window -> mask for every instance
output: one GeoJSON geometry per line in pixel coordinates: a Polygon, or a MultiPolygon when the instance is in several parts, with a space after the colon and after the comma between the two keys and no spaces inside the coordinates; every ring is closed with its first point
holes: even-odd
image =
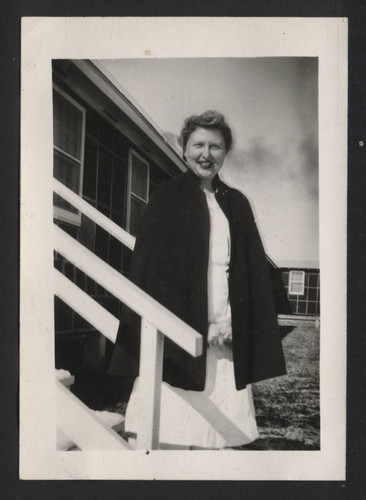
{"type": "MultiPolygon", "coordinates": [[[[73,191],[81,196],[82,193],[83,160],[84,154],[85,118],[85,109],[59,88],[54,85],[53,94],[53,121],[54,177],[64,184],[73,191]]],[[[55,193],[54,198],[54,216],[56,219],[76,225],[80,225],[81,219],[80,213],[73,207],[55,193]]]]}
{"type": "Polygon", "coordinates": [[[129,153],[128,188],[127,211],[127,221],[126,228],[132,235],[136,235],[140,222],[148,202],[149,194],[149,163],[144,159],[134,150],[130,148],[129,153]]]}
{"type": "Polygon", "coordinates": [[[289,290],[289,294],[292,295],[303,295],[304,293],[305,277],[305,272],[303,271],[290,271],[289,290]]]}

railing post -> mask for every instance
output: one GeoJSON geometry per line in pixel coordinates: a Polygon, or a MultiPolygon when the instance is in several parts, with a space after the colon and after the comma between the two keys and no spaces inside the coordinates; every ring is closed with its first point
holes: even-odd
{"type": "Polygon", "coordinates": [[[141,429],[137,429],[137,449],[159,449],[159,443],[160,405],[163,359],[164,335],[142,317],[141,324],[141,348],[140,352],[139,397],[143,403],[143,407],[144,415],[141,415],[141,429]]]}

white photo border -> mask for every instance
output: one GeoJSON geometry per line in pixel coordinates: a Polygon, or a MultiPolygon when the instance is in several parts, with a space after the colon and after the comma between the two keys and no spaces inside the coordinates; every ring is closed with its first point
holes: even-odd
{"type": "Polygon", "coordinates": [[[126,479],[207,480],[344,480],[346,447],[346,262],[347,208],[347,45],[348,22],[346,18],[201,18],[167,17],[159,18],[27,17],[22,19],[21,111],[21,206],[20,362],[20,478],[26,479],[126,479]],[[56,451],[53,314],[53,294],[51,285],[53,277],[52,164],[52,59],[88,59],[210,57],[319,57],[319,191],[321,295],[320,371],[321,445],[320,451],[227,451],[215,452],[159,451],[111,452],[56,451]]]}

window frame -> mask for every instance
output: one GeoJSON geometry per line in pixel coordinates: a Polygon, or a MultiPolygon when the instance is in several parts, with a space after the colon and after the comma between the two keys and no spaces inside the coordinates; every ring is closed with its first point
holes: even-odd
{"type": "MultiPolygon", "coordinates": [[[[81,127],[81,138],[80,159],[77,158],[55,145],[54,138],[53,139],[53,165],[54,163],[54,157],[55,151],[58,153],[79,164],[79,189],[75,193],[82,197],[83,182],[84,164],[85,143],[86,125],[86,109],[66,92],[57,85],[53,83],[53,90],[59,94],[81,112],[82,116],[81,127]]],[[[81,214],[80,210],[75,213],[63,208],[53,205],[53,216],[56,220],[76,226],[81,226],[81,214]]],[[[53,108],[53,120],[54,118],[54,106],[53,108]]]]}
{"type": "Polygon", "coordinates": [[[305,287],[305,271],[301,270],[290,270],[288,291],[289,295],[294,296],[299,296],[304,295],[305,287]],[[294,292],[292,287],[294,283],[298,284],[301,283],[301,291],[299,292],[295,291],[294,292]],[[296,273],[301,273],[301,281],[299,280],[294,280],[294,274],[296,273]]]}
{"type": "Polygon", "coordinates": [[[150,170],[150,163],[135,150],[131,147],[129,147],[128,162],[128,169],[127,192],[127,198],[126,221],[126,229],[130,234],[131,224],[131,201],[132,197],[140,201],[141,201],[147,205],[149,201],[150,170]],[[134,156],[147,166],[147,179],[146,200],[137,194],[132,192],[132,179],[133,171],[132,173],[133,158],[134,156]]]}

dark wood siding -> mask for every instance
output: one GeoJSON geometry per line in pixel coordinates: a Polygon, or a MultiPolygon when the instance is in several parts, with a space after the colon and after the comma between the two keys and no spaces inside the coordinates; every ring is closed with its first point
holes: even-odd
{"type": "MultiPolygon", "coordinates": [[[[74,91],[58,78],[57,83],[61,88],[85,108],[86,114],[84,164],[82,190],[83,199],[124,229],[126,226],[127,182],[129,148],[133,148],[150,164],[150,180],[149,191],[151,192],[154,186],[169,179],[169,175],[156,164],[140,146],[132,143],[104,117],[77,95],[74,91]]],[[[85,349],[80,348],[80,343],[83,344],[95,335],[100,336],[88,323],[59,299],[55,297],[56,364],[57,368],[77,370],[85,363],[85,349]]],[[[128,274],[131,251],[102,229],[83,214],[79,226],[58,221],[54,221],[69,234],[122,274],[128,274]]],[[[55,255],[55,266],[75,283],[100,303],[110,312],[119,318],[121,312],[121,305],[117,299],[75,267],[60,256],[55,255]]],[[[107,348],[107,355],[102,364],[105,369],[110,348],[107,348]]]]}

